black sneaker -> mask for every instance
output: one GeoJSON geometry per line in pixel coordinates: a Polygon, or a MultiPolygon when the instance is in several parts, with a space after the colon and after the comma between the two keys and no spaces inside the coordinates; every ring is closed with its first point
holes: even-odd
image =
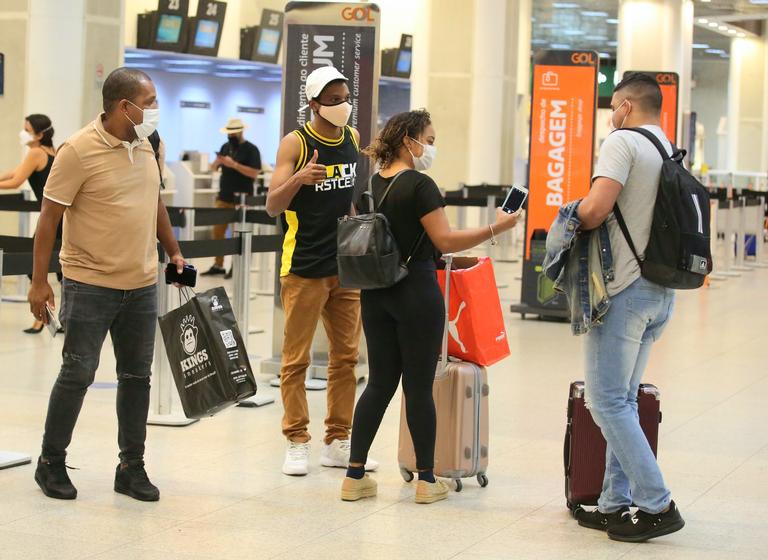
{"type": "Polygon", "coordinates": [[[35,480],[45,495],[51,498],[67,500],[71,500],[77,498],[77,490],[73,485],[67,473],[67,467],[64,461],[45,462],[39,457],[34,477],[35,480]]]}
{"type": "Polygon", "coordinates": [[[159,501],[159,489],[151,483],[144,467],[144,462],[130,465],[123,469],[121,463],[117,466],[115,478],[114,490],[119,493],[124,494],[141,501],[159,501]]]}
{"type": "Polygon", "coordinates": [[[231,266],[230,268],[226,273],[224,277],[226,279],[231,279],[233,275],[233,269],[231,266]]]}
{"type": "Polygon", "coordinates": [[[608,535],[612,540],[635,543],[646,541],[650,539],[670,534],[680,530],[684,527],[685,523],[673,500],[667,512],[652,514],[639,511],[627,522],[608,529],[608,535]]]}
{"type": "Polygon", "coordinates": [[[215,265],[214,264],[211,268],[201,274],[201,276],[206,276],[225,275],[226,271],[223,267],[219,267],[215,265]]]}
{"type": "Polygon", "coordinates": [[[574,510],[573,515],[580,526],[593,529],[604,531],[608,530],[619,524],[626,522],[631,518],[630,507],[623,507],[617,511],[609,514],[605,514],[601,512],[596,508],[592,511],[588,511],[579,506],[574,510]]]}

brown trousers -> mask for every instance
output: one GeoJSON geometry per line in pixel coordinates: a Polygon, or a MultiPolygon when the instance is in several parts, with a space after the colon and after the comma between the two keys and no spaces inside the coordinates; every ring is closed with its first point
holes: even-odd
{"type": "MultiPolygon", "coordinates": [[[[229,224],[218,224],[213,226],[213,240],[220,240],[225,238],[229,224]]],[[[235,203],[226,202],[218,199],[215,202],[215,208],[226,209],[233,209],[237,207],[235,203]]],[[[224,265],[224,256],[215,256],[215,266],[222,268],[224,265]]]]}
{"type": "Polygon", "coordinates": [[[281,373],[281,392],[284,408],[282,427],[283,434],[291,441],[305,443],[311,439],[308,430],[310,420],[305,385],[306,371],[310,364],[312,340],[321,317],[328,337],[329,347],[326,430],[325,443],[329,444],[336,439],[349,439],[352,422],[356,388],[355,368],[358,360],[358,351],[361,332],[359,291],[340,288],[337,276],[317,279],[308,279],[291,274],[281,278],[281,298],[285,314],[285,324],[281,373]]]}

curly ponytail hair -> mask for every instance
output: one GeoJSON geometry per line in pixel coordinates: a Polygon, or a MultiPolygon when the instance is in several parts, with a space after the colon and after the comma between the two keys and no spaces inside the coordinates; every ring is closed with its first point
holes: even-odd
{"type": "Polygon", "coordinates": [[[370,146],[364,149],[363,153],[369,157],[382,168],[391,164],[396,158],[406,136],[414,139],[423,133],[427,126],[431,124],[431,115],[424,109],[396,114],[389,120],[370,146]]]}
{"type": "Polygon", "coordinates": [[[54,130],[52,126],[52,122],[48,116],[41,114],[31,114],[25,119],[30,125],[36,134],[42,134],[40,145],[53,148],[53,140],[54,130]]]}

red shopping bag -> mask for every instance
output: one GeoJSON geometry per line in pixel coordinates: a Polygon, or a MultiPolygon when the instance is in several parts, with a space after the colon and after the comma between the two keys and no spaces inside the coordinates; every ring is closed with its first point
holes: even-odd
{"type": "MultiPolygon", "coordinates": [[[[453,262],[450,291],[448,355],[483,366],[490,366],[508,356],[510,352],[492,261],[489,257],[472,258],[456,257],[453,262]]],[[[438,270],[438,278],[442,291],[445,292],[445,270],[438,270]]]]}

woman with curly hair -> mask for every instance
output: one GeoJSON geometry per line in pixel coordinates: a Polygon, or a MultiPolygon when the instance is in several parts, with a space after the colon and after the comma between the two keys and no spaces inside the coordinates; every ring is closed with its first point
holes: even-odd
{"type": "MultiPolygon", "coordinates": [[[[364,472],[367,455],[388,406],[402,377],[407,420],[417,456],[418,481],[416,495],[416,503],[432,503],[446,498],[450,489],[445,483],[436,479],[433,472],[436,431],[436,416],[432,390],[445,325],[445,307],[436,274],[435,252],[452,253],[467,250],[513,228],[518,221],[519,213],[510,215],[498,208],[495,222],[485,227],[457,231],[451,229],[444,208],[445,202],[435,182],[423,172],[430,168],[437,151],[435,146],[436,134],[430,115],[425,109],[398,114],[392,117],[370,147],[364,151],[380,169],[371,180],[377,211],[386,216],[401,253],[408,263],[409,275],[391,288],[361,291],[362,320],[368,346],[369,378],[367,386],[357,404],[352,429],[350,463],[342,488],[342,500],[353,501],[377,495],[377,484],[364,472]]],[[[364,198],[356,203],[361,213],[369,212],[369,202],[364,198]]]]}

